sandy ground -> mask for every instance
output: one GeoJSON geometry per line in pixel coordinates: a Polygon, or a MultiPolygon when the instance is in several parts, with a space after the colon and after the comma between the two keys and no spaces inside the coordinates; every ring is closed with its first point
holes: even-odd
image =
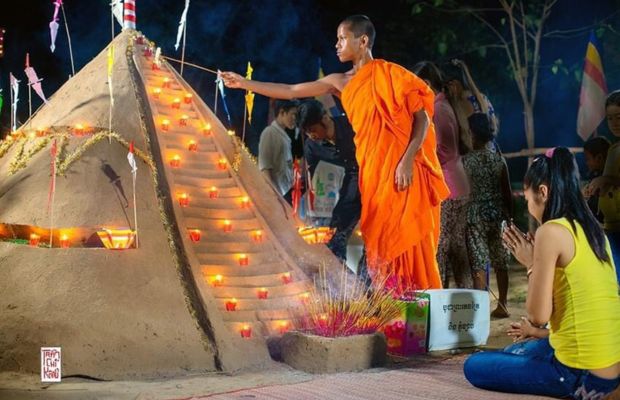
{"type": "MultiPolygon", "coordinates": [[[[165,380],[131,381],[113,381],[99,382],[76,377],[66,378],[60,384],[42,384],[38,376],[9,373],[0,373],[0,400],[17,399],[21,400],[34,399],[130,399],[143,400],[192,398],[192,396],[203,396],[265,386],[297,383],[317,379],[321,376],[314,375],[295,370],[282,363],[273,362],[270,367],[259,371],[245,371],[235,374],[212,373],[165,380]]],[[[510,273],[509,309],[512,318],[491,321],[491,332],[487,348],[500,348],[512,342],[505,334],[509,321],[516,320],[525,313],[524,306],[527,283],[524,270],[516,266],[511,266],[510,273]]],[[[436,352],[423,357],[424,362],[440,362],[452,358],[464,359],[463,355],[476,349],[463,349],[449,352],[436,352]]],[[[420,365],[420,356],[408,359],[392,359],[386,369],[362,372],[359,374],[388,372],[392,369],[420,365]]],[[[492,291],[497,294],[495,282],[491,279],[492,291]]],[[[496,302],[491,295],[492,300],[491,309],[495,308],[496,302]]]]}

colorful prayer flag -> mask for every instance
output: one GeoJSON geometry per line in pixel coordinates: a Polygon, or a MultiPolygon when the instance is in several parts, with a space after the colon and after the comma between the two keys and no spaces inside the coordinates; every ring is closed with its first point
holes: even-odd
{"type": "MultiPolygon", "coordinates": [[[[255,95],[252,91],[247,91],[245,97],[247,112],[248,123],[251,124],[252,115],[254,99],[255,95]]],[[[246,75],[246,79],[251,80],[252,78],[253,69],[250,62],[248,62],[248,65],[246,75]]]]}
{"type": "Polygon", "coordinates": [[[602,62],[599,49],[601,49],[596,39],[594,32],[592,31],[587,48],[582,82],[579,103],[577,123],[577,131],[579,135],[584,141],[596,130],[598,126],[605,117],[605,101],[608,92],[604,74],[602,62]]]}

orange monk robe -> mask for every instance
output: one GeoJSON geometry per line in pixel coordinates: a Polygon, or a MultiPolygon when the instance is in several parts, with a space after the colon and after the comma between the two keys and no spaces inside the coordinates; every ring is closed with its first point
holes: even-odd
{"type": "Polygon", "coordinates": [[[415,289],[442,288],[436,257],[436,251],[439,234],[439,214],[440,204],[449,194],[436,153],[436,140],[432,119],[434,108],[434,95],[431,89],[418,77],[401,66],[381,60],[373,60],[361,68],[345,87],[342,93],[342,103],[355,132],[356,156],[360,168],[359,179],[362,207],[360,224],[366,248],[369,271],[381,277],[391,274],[396,275],[400,291],[415,289]],[[404,191],[399,192],[395,184],[395,170],[410,141],[413,124],[413,112],[425,109],[431,122],[426,137],[415,157],[413,179],[413,184],[404,191]]]}

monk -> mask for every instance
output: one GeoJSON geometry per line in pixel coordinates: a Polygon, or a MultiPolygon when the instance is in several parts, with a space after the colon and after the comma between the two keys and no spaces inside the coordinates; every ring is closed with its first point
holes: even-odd
{"type": "Polygon", "coordinates": [[[297,84],[281,84],[247,80],[234,72],[222,72],[225,86],[250,90],[270,97],[287,99],[309,97],[330,93],[340,96],[343,106],[355,132],[356,157],[359,165],[359,180],[362,208],[360,223],[366,250],[369,273],[376,281],[389,275],[395,277],[398,292],[442,287],[436,260],[436,250],[439,233],[439,209],[441,201],[449,195],[436,154],[436,139],[432,122],[434,93],[420,78],[399,65],[378,59],[373,59],[371,50],[375,39],[375,28],[367,16],[355,15],[342,20],[337,31],[336,51],[340,62],[353,62],[353,68],[345,73],[334,73],[315,81],[297,84]]]}

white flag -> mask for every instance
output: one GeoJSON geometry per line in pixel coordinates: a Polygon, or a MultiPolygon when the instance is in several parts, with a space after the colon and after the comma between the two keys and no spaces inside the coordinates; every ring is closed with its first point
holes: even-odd
{"type": "Polygon", "coordinates": [[[129,164],[131,168],[131,171],[134,178],[134,180],[136,175],[137,169],[137,164],[135,159],[134,150],[134,145],[133,140],[130,144],[129,151],[127,155],[127,157],[129,164]]]}
{"type": "Polygon", "coordinates": [[[180,20],[179,25],[175,47],[175,50],[178,50],[179,45],[185,26],[186,22],[186,18],[190,1],[191,0],[185,0],[185,7],[180,20]]]}
{"type": "Polygon", "coordinates": [[[51,39],[51,43],[50,47],[52,54],[55,50],[55,43],[59,26],[58,21],[59,20],[58,15],[59,9],[62,4],[62,0],[57,0],[53,3],[55,7],[54,12],[54,14],[52,20],[49,24],[51,39]]]}
{"type": "Polygon", "coordinates": [[[12,131],[16,131],[16,115],[18,99],[19,89],[19,82],[10,72],[10,82],[12,94],[12,105],[11,103],[12,111],[12,131]]]}
{"type": "Polygon", "coordinates": [[[113,0],[110,4],[113,14],[119,24],[123,27],[123,5],[122,0],[113,0]]]}

